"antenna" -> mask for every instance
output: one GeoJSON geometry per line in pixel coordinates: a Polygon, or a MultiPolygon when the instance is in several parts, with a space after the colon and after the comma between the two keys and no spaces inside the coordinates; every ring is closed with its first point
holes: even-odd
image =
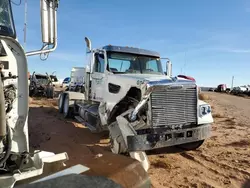
{"type": "Polygon", "coordinates": [[[27,0],[25,0],[25,10],[24,23],[24,50],[26,47],[26,39],[27,25],[27,0]]]}

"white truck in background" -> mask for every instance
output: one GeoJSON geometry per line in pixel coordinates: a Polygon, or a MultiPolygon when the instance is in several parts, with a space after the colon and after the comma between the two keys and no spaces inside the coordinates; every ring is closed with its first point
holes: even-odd
{"type": "Polygon", "coordinates": [[[67,91],[73,91],[80,92],[84,92],[84,80],[85,68],[83,67],[73,67],[71,71],[70,79],[70,83],[69,84],[68,89],[65,90],[67,91]]]}

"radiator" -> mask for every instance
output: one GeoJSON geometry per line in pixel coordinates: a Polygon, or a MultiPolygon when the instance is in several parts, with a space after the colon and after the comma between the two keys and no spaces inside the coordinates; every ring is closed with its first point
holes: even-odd
{"type": "Polygon", "coordinates": [[[156,88],[151,94],[150,100],[152,109],[151,111],[152,113],[152,127],[167,127],[175,125],[185,125],[195,123],[197,123],[197,89],[195,85],[185,85],[182,87],[174,87],[156,88]]]}

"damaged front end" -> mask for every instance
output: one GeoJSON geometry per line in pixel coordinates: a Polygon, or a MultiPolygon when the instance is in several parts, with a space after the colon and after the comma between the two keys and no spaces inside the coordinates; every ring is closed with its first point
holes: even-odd
{"type": "Polygon", "coordinates": [[[127,147],[127,152],[137,152],[172,146],[183,146],[187,144],[197,143],[193,146],[188,147],[194,149],[200,146],[204,140],[210,136],[210,127],[213,120],[211,113],[211,107],[198,99],[198,88],[194,81],[186,80],[162,80],[160,81],[149,81],[145,83],[146,89],[141,100],[134,109],[131,109],[117,117],[117,121],[127,147]],[[146,119],[142,120],[139,114],[146,109],[146,119]],[[143,124],[144,121],[144,126],[138,126],[138,124],[143,124]]]}

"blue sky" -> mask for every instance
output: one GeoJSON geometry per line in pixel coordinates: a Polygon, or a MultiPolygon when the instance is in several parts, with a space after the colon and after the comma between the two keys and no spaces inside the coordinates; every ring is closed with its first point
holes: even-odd
{"type": "MultiPolygon", "coordinates": [[[[28,57],[28,64],[30,73],[34,71],[42,73],[55,71],[59,78],[63,78],[70,75],[71,66],[85,66],[85,44],[84,37],[87,36],[92,40],[92,47],[100,47],[108,44],[132,46],[157,51],[164,57],[168,57],[173,61],[173,75],[183,73],[195,77],[199,85],[208,86],[215,86],[221,83],[225,83],[231,86],[231,77],[235,75],[235,85],[250,84],[249,76],[250,66],[250,1],[246,0],[190,0],[186,1],[182,0],[160,0],[156,1],[142,0],[129,0],[123,1],[111,0],[107,1],[99,0],[92,1],[82,0],[61,0],[58,11],[58,47],[56,51],[50,54],[46,61],[41,61],[39,56],[28,57]]],[[[27,39],[26,51],[41,48],[40,17],[39,8],[40,4],[40,0],[28,0],[28,16],[27,39]]],[[[19,40],[23,45],[24,4],[23,0],[20,6],[12,5],[14,10],[14,16],[19,40]]],[[[12,0],[16,3],[20,0],[12,0]]]]}

